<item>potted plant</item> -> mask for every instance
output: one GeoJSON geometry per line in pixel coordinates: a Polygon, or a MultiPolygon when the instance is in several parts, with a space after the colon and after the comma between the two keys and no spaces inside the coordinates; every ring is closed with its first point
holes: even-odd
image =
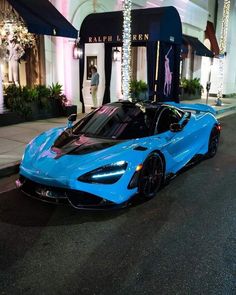
{"type": "Polygon", "coordinates": [[[31,105],[30,104],[33,100],[34,99],[30,97],[28,92],[28,88],[26,86],[22,88],[23,87],[19,87],[13,84],[13,85],[8,86],[5,90],[5,95],[6,93],[5,100],[5,104],[7,108],[11,111],[16,113],[21,116],[25,119],[30,117],[32,113],[31,105]]]}
{"type": "Polygon", "coordinates": [[[188,100],[197,99],[201,97],[201,93],[203,89],[203,87],[200,83],[200,79],[199,78],[189,79],[183,78],[181,81],[180,87],[182,91],[181,95],[181,99],[184,100],[188,100]]]}
{"type": "Polygon", "coordinates": [[[51,83],[53,84],[49,87],[50,93],[50,97],[54,106],[55,106],[55,109],[57,109],[61,115],[64,115],[66,111],[65,110],[66,107],[68,103],[68,101],[67,97],[63,94],[62,89],[62,85],[61,85],[58,83],[51,83]]]}
{"type": "Polygon", "coordinates": [[[148,96],[147,94],[148,86],[146,82],[142,80],[136,81],[138,80],[132,80],[130,84],[130,88],[131,96],[134,101],[139,100],[146,100],[148,96]]]}
{"type": "Polygon", "coordinates": [[[55,116],[59,116],[64,114],[63,107],[67,100],[66,96],[62,94],[62,86],[57,83],[49,87],[42,85],[37,85],[31,88],[27,86],[21,87],[22,86],[11,85],[5,88],[5,104],[8,109],[18,115],[21,119],[26,120],[30,120],[41,119],[55,116]]]}

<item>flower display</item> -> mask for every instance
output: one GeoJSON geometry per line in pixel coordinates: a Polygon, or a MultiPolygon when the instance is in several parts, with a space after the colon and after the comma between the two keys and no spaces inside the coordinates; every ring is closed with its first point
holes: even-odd
{"type": "Polygon", "coordinates": [[[31,48],[35,46],[36,44],[35,38],[34,34],[29,33],[26,25],[21,17],[13,10],[8,9],[2,12],[0,12],[0,55],[1,59],[7,59],[7,48],[9,44],[9,42],[13,40],[23,48],[31,48]]]}

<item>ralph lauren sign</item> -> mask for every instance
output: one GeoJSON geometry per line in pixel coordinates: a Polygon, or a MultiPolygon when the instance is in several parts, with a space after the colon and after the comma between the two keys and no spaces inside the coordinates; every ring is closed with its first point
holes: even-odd
{"type": "MultiPolygon", "coordinates": [[[[88,39],[88,43],[101,43],[118,42],[122,42],[122,37],[119,35],[114,36],[110,35],[105,35],[103,36],[89,36],[88,39]]],[[[131,40],[135,42],[136,41],[148,41],[149,37],[149,34],[134,34],[131,36],[131,40]]]]}

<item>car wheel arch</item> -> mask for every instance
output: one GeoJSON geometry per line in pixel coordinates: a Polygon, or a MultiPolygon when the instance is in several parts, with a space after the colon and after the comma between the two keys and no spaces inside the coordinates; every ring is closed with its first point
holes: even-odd
{"type": "Polygon", "coordinates": [[[219,126],[215,123],[212,127],[209,135],[208,148],[208,150],[206,154],[207,158],[210,158],[214,157],[217,151],[219,142],[220,134],[220,132],[217,127],[219,126]],[[217,141],[214,143],[212,143],[213,137],[214,136],[216,136],[217,137],[217,141]],[[216,145],[213,148],[215,150],[212,150],[212,144],[216,145]]]}
{"type": "Polygon", "coordinates": [[[148,154],[146,158],[150,156],[149,155],[152,153],[156,153],[159,154],[160,158],[161,157],[163,164],[163,172],[165,176],[166,164],[166,162],[164,154],[159,150],[154,150],[152,151],[148,154]]]}
{"type": "Polygon", "coordinates": [[[148,153],[143,162],[143,166],[141,174],[139,175],[138,186],[138,191],[143,198],[144,196],[144,199],[149,199],[153,197],[163,184],[164,183],[165,175],[165,159],[163,154],[158,150],[153,150],[148,153]],[[150,175],[148,171],[146,165],[149,165],[150,159],[153,157],[158,157],[161,162],[161,164],[162,178],[156,178],[156,176],[151,173],[150,175]],[[146,187],[146,183],[150,183],[148,184],[148,190],[146,191],[142,186],[146,187]],[[155,191],[155,181],[157,181],[157,188],[155,191]],[[151,174],[152,175],[154,176],[152,178],[151,174]],[[151,184],[150,188],[149,185],[150,184],[151,184]],[[144,179],[144,184],[143,182],[144,179]]]}

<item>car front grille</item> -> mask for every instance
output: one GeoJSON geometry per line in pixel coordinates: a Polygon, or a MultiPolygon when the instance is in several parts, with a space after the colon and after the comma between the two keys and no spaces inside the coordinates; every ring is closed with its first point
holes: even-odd
{"type": "Polygon", "coordinates": [[[49,186],[37,183],[23,176],[20,176],[19,181],[21,184],[20,188],[25,194],[44,201],[52,203],[67,203],[69,202],[72,207],[84,209],[88,208],[97,209],[105,207],[111,207],[115,205],[114,203],[101,198],[95,195],[91,194],[81,191],[68,189],[49,186]]]}

